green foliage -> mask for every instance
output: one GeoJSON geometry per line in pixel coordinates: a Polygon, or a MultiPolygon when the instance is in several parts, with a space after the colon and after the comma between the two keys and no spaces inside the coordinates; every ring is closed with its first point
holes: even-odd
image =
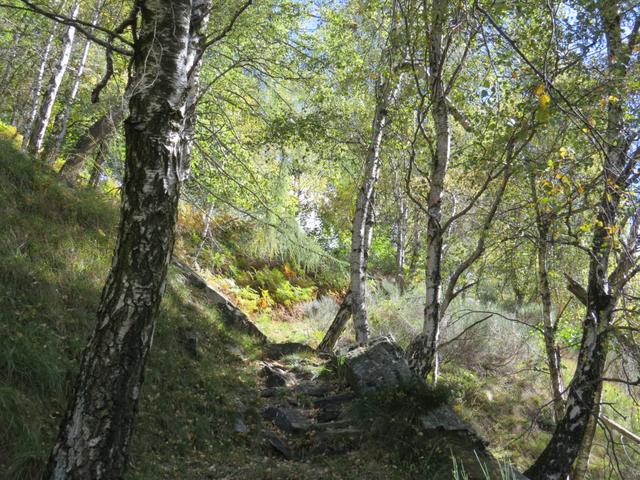
{"type": "MultiPolygon", "coordinates": [[[[289,307],[296,303],[309,301],[314,298],[316,289],[314,286],[304,287],[293,285],[282,270],[275,268],[270,269],[266,267],[255,272],[254,278],[252,284],[256,286],[263,292],[267,292],[269,297],[277,304],[289,307]]],[[[263,299],[267,296],[263,293],[263,299]]],[[[285,269],[292,271],[285,266],[285,269]]]]}
{"type": "Polygon", "coordinates": [[[1,122],[0,123],[0,138],[1,140],[10,142],[15,148],[19,148],[22,142],[22,135],[17,131],[16,127],[7,125],[1,122]]]}

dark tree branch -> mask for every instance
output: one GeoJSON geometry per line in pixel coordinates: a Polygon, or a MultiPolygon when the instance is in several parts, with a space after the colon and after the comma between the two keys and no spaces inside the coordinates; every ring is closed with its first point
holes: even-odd
{"type": "Polygon", "coordinates": [[[565,278],[567,281],[567,288],[583,305],[587,306],[588,302],[588,295],[586,289],[575,280],[568,275],[569,274],[564,273],[565,278]]]}
{"type": "MultiPolygon", "coordinates": [[[[106,33],[112,38],[117,39],[129,47],[133,47],[133,44],[121,35],[104,27],[80,20],[76,19],[72,19],[63,15],[49,11],[36,5],[28,0],[20,0],[29,8],[24,9],[44,16],[52,20],[61,24],[73,27],[84,36],[95,43],[105,48],[109,48],[116,52],[126,56],[133,56],[133,50],[113,45],[113,43],[104,40],[92,34],[88,29],[94,29],[106,33]]],[[[0,5],[1,6],[11,8],[21,8],[8,5],[0,5]]]]}

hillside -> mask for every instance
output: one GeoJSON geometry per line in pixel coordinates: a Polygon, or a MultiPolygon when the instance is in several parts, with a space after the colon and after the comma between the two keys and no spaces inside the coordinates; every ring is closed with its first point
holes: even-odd
{"type": "MultiPolygon", "coordinates": [[[[219,312],[211,306],[202,291],[194,288],[175,267],[172,271],[148,365],[132,449],[129,479],[263,478],[268,479],[362,478],[371,479],[412,478],[422,472],[440,472],[441,478],[447,478],[461,455],[472,470],[477,470],[475,456],[461,446],[432,440],[420,446],[413,445],[416,433],[402,411],[408,408],[426,411],[448,398],[448,390],[426,392],[414,399],[412,392],[371,398],[354,404],[354,415],[365,420],[364,432],[370,428],[368,414],[377,417],[376,427],[355,444],[333,447],[304,458],[284,458],[264,436],[270,422],[261,418],[265,408],[281,399],[303,405],[318,399],[313,392],[279,392],[274,399],[266,393],[260,370],[265,368],[263,347],[256,341],[229,328],[219,312]],[[389,449],[389,435],[393,435],[398,445],[389,449]]],[[[42,471],[61,418],[86,338],[92,327],[101,287],[108,267],[117,216],[113,198],[90,189],[71,189],[59,182],[51,170],[19,152],[9,138],[0,141],[0,224],[4,225],[0,239],[0,363],[0,478],[37,479],[42,471]]],[[[312,353],[290,354],[273,363],[295,376],[316,381],[335,395],[346,388],[340,366],[312,353]]],[[[301,441],[317,446],[313,435],[301,441]]]]}
{"type": "MultiPolygon", "coordinates": [[[[92,327],[101,287],[108,268],[117,216],[113,199],[90,189],[70,189],[59,182],[52,171],[19,152],[9,140],[0,140],[0,251],[0,478],[36,479],[43,468],[59,424],[86,338],[92,327]]],[[[256,384],[262,350],[254,341],[229,329],[199,291],[190,288],[181,273],[172,271],[147,369],[141,404],[132,446],[130,479],[271,478],[405,478],[393,464],[379,465],[376,450],[363,449],[347,454],[319,458],[309,464],[284,461],[263,442],[260,412],[263,406],[256,384]],[[238,432],[233,428],[241,411],[248,431],[238,432]],[[196,352],[191,342],[197,338],[196,352]]]]}

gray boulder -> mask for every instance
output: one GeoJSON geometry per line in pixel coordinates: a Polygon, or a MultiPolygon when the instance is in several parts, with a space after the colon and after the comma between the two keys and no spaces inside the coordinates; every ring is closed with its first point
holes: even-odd
{"type": "Polygon", "coordinates": [[[345,356],[346,376],[351,387],[359,394],[365,393],[382,388],[394,388],[401,385],[419,381],[418,377],[411,371],[401,348],[387,337],[382,337],[372,340],[362,346],[350,350],[345,356]]]}

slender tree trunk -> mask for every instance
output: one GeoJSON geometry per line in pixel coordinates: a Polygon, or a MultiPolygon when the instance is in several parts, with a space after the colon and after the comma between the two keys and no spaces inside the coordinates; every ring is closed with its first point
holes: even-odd
{"type": "Polygon", "coordinates": [[[354,328],[357,343],[366,342],[369,336],[369,326],[365,304],[366,288],[366,275],[368,248],[365,248],[367,233],[367,220],[374,220],[369,211],[373,206],[373,197],[381,166],[381,146],[388,120],[388,110],[394,102],[400,86],[400,81],[395,79],[392,71],[396,52],[394,43],[395,32],[397,20],[394,1],[392,9],[392,17],[387,48],[383,49],[381,63],[387,71],[381,74],[380,80],[376,87],[376,109],[372,123],[371,138],[366,155],[363,181],[358,194],[352,228],[352,243],[350,259],[350,285],[354,328]]]}
{"type": "Polygon", "coordinates": [[[197,261],[205,245],[210,234],[211,218],[213,214],[215,204],[212,202],[209,206],[205,215],[204,222],[204,227],[201,236],[201,240],[197,250],[194,256],[194,262],[198,262],[197,261]]]}
{"type": "Polygon", "coordinates": [[[413,242],[409,241],[409,245],[412,245],[411,253],[409,262],[408,271],[408,277],[410,278],[414,276],[418,267],[418,263],[420,260],[420,255],[423,250],[422,239],[422,234],[421,230],[416,230],[415,233],[413,242]]]}
{"type": "Polygon", "coordinates": [[[75,184],[80,173],[87,162],[92,151],[100,144],[105,142],[110,136],[114,134],[126,111],[126,106],[123,100],[123,103],[115,106],[90,126],[86,133],[81,136],[76,142],[61,169],[59,175],[70,184],[75,184]]]}
{"type": "Polygon", "coordinates": [[[448,114],[448,107],[441,66],[444,59],[443,27],[446,23],[448,3],[446,0],[433,0],[432,5],[429,44],[429,67],[431,82],[431,115],[435,126],[436,138],[435,150],[432,159],[430,179],[431,183],[427,201],[428,218],[427,228],[426,293],[423,330],[410,345],[407,351],[407,356],[410,366],[419,376],[424,377],[433,370],[440,330],[442,274],[441,269],[443,241],[443,232],[441,227],[442,213],[442,197],[444,189],[444,181],[449,161],[451,135],[448,114]]]}
{"type": "Polygon", "coordinates": [[[587,474],[590,458],[593,441],[597,429],[598,419],[600,415],[601,407],[602,382],[600,382],[598,390],[596,393],[595,404],[591,415],[588,421],[586,430],[579,449],[571,475],[571,480],[584,480],[587,478],[587,474]]]}
{"type": "Polygon", "coordinates": [[[395,165],[394,172],[394,189],[393,193],[397,208],[397,219],[395,223],[394,239],[396,246],[396,253],[395,257],[396,263],[396,281],[401,295],[404,293],[404,269],[406,261],[406,240],[408,217],[409,210],[405,196],[401,186],[401,173],[399,165],[395,165]]]}
{"type": "Polygon", "coordinates": [[[332,323],[328,329],[318,347],[319,352],[332,353],[337,342],[346,328],[348,322],[351,317],[352,306],[351,305],[351,292],[349,291],[342,302],[336,315],[332,323]]]}
{"type": "MultiPolygon", "coordinates": [[[[346,295],[332,323],[326,333],[318,348],[321,351],[331,353],[340,337],[346,328],[348,321],[352,316],[353,307],[352,302],[353,297],[350,289],[346,295]]],[[[373,212],[373,207],[368,208],[368,217],[365,223],[364,248],[364,252],[363,256],[365,265],[367,264],[368,258],[373,236],[373,229],[375,222],[373,212]]],[[[374,202],[373,197],[370,202],[374,202]]]]}
{"type": "MultiPolygon", "coordinates": [[[[548,257],[548,245],[547,240],[540,239],[537,255],[538,259],[538,265],[539,285],[543,311],[543,324],[544,340],[552,394],[553,395],[554,417],[557,424],[564,414],[564,401],[563,397],[564,387],[561,371],[561,364],[560,351],[556,341],[556,332],[557,326],[552,317],[552,309],[551,294],[547,267],[548,257]]],[[[548,234],[545,227],[543,227],[541,233],[548,234]]]]}
{"type": "MultiPolygon", "coordinates": [[[[71,54],[76,30],[73,26],[69,26],[66,30],[63,38],[61,54],[55,66],[46,91],[43,97],[39,112],[35,120],[30,135],[27,149],[31,154],[36,155],[40,152],[43,144],[46,132],[59,89],[66,71],[71,54]]],[[[69,18],[75,19],[78,14],[80,5],[78,1],[74,6],[69,18]]]]}
{"type": "Polygon", "coordinates": [[[557,322],[553,321],[552,300],[549,278],[549,258],[550,222],[548,216],[542,211],[538,196],[534,176],[530,174],[530,184],[536,217],[536,225],[538,232],[538,237],[536,246],[538,273],[538,288],[541,300],[543,313],[543,330],[547,364],[553,400],[554,416],[557,425],[564,414],[564,386],[561,371],[561,364],[560,351],[556,339],[557,322]]]}
{"type": "Polygon", "coordinates": [[[622,42],[621,19],[616,2],[604,0],[598,4],[606,36],[608,53],[609,96],[603,182],[604,190],[598,206],[598,212],[591,245],[588,284],[586,291],[586,313],[583,323],[583,335],[575,374],[568,391],[565,412],[545,450],[524,475],[534,480],[547,480],[565,478],[578,455],[588,431],[589,421],[597,406],[608,347],[608,336],[617,299],[611,289],[608,276],[610,256],[612,249],[609,232],[616,224],[621,195],[630,181],[627,154],[630,143],[625,136],[624,122],[623,95],[622,91],[629,57],[624,52],[622,42]]]}
{"type": "Polygon", "coordinates": [[[365,243],[366,219],[370,214],[369,209],[373,209],[372,198],[379,175],[381,158],[380,151],[384,129],[386,124],[388,98],[383,85],[379,90],[375,115],[372,130],[372,140],[369,147],[365,167],[364,179],[358,195],[352,229],[352,247],[350,261],[350,287],[352,295],[352,312],[356,338],[357,343],[363,343],[369,338],[369,327],[365,305],[366,285],[366,278],[365,243]]]}
{"type": "Polygon", "coordinates": [[[38,112],[44,79],[45,74],[52,48],[57,28],[57,23],[49,35],[45,44],[39,68],[35,78],[31,92],[32,103],[29,111],[29,115],[26,119],[24,126],[22,149],[26,150],[28,146],[35,119],[38,112]]]}
{"type": "Polygon", "coordinates": [[[186,126],[185,113],[193,110],[188,101],[192,98],[194,62],[201,57],[190,52],[204,45],[204,31],[211,0],[176,0],[160,2],[142,0],[138,3],[141,20],[134,46],[134,59],[130,81],[138,86],[130,101],[130,116],[126,123],[126,165],[122,196],[122,215],[112,267],[101,298],[96,327],[84,352],[74,391],[44,478],[52,480],[100,479],[122,479],[126,468],[128,449],[142,383],[145,360],[150,347],[173,248],[180,188],[186,165],[183,137],[186,126]]]}
{"type": "MultiPolygon", "coordinates": [[[[80,88],[85,67],[91,46],[91,42],[86,40],[77,66],[74,81],[72,87],[66,100],[64,108],[59,117],[56,118],[57,129],[57,133],[53,142],[50,150],[46,152],[45,157],[47,163],[53,164],[61,151],[63,142],[67,132],[68,124],[72,108],[80,88]]],[[[98,23],[101,5],[97,3],[91,22],[93,25],[98,23]]]]}
{"type": "Polygon", "coordinates": [[[89,180],[88,185],[94,188],[98,186],[101,176],[104,162],[106,158],[106,154],[107,146],[103,141],[99,146],[95,156],[93,166],[89,180]]]}

